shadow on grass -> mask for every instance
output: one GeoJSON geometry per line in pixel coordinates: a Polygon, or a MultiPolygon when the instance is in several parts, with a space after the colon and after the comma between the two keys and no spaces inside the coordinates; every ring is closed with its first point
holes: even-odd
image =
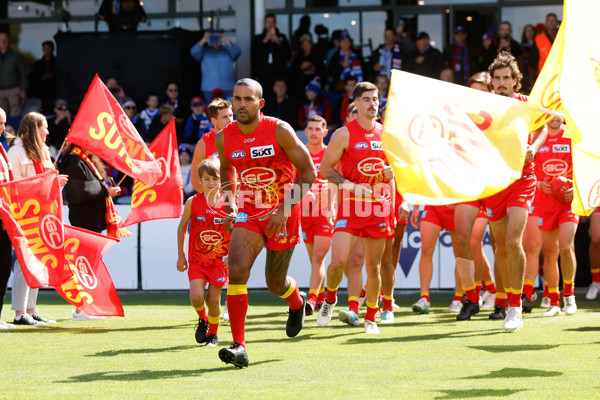
{"type": "MultiPolygon", "coordinates": [[[[225,365],[218,368],[195,369],[187,370],[143,370],[131,372],[113,371],[108,371],[72,376],[65,380],[57,381],[55,383],[80,383],[100,381],[139,381],[165,379],[172,379],[185,378],[195,376],[200,376],[206,373],[215,372],[220,372],[230,370],[234,368],[233,366],[225,365]]],[[[283,361],[280,359],[272,359],[253,362],[251,364],[252,366],[269,363],[283,361]]]]}
{"type": "Polygon", "coordinates": [[[123,354],[143,354],[152,353],[173,352],[187,350],[200,347],[200,345],[184,345],[180,346],[176,346],[163,348],[145,348],[131,349],[109,350],[100,352],[93,354],[89,354],[85,356],[89,357],[108,357],[115,356],[123,354]]]}
{"type": "Polygon", "coordinates": [[[513,394],[524,391],[524,389],[470,389],[468,390],[442,390],[445,395],[438,396],[437,399],[451,399],[472,398],[495,397],[501,397],[513,395],[513,394]]]}
{"type": "Polygon", "coordinates": [[[497,330],[492,330],[488,331],[478,331],[456,332],[450,333],[430,334],[410,336],[399,336],[387,338],[376,337],[370,338],[362,336],[359,338],[350,338],[345,344],[363,344],[389,342],[407,342],[426,341],[453,338],[464,338],[476,336],[476,337],[497,335],[500,334],[504,334],[504,332],[497,330]]]}
{"type": "Polygon", "coordinates": [[[23,328],[19,328],[7,330],[3,330],[3,331],[23,334],[44,332],[44,334],[51,333],[69,333],[92,334],[114,332],[133,332],[142,331],[163,330],[182,329],[187,328],[190,324],[185,325],[154,326],[131,327],[127,328],[101,328],[73,327],[71,328],[55,326],[52,327],[48,325],[41,327],[23,328]]]}
{"type": "Polygon", "coordinates": [[[266,339],[254,340],[249,340],[248,343],[271,343],[288,342],[292,343],[297,342],[308,340],[312,340],[316,339],[321,340],[334,339],[340,337],[355,335],[359,334],[363,335],[365,333],[361,330],[356,330],[354,331],[349,331],[345,333],[334,334],[326,336],[323,336],[312,333],[307,333],[303,334],[302,332],[297,336],[293,338],[290,338],[286,336],[276,339],[270,338],[266,339]]]}
{"type": "Polygon", "coordinates": [[[559,345],[529,344],[525,344],[521,345],[497,345],[475,346],[466,346],[472,349],[485,351],[493,353],[497,353],[521,351],[529,351],[550,350],[559,347],[559,345]]]}
{"type": "Polygon", "coordinates": [[[581,332],[596,332],[600,331],[600,326],[588,326],[586,327],[578,327],[574,328],[564,329],[564,331],[581,332]]]}
{"type": "Polygon", "coordinates": [[[545,377],[551,377],[560,376],[564,374],[562,372],[531,369],[521,368],[504,368],[497,371],[492,371],[485,375],[475,376],[466,377],[465,379],[485,379],[498,378],[502,379],[507,378],[522,378],[545,377]]]}

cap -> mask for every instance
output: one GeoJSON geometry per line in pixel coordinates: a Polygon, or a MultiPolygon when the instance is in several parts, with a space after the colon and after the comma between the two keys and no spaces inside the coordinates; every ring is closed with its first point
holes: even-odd
{"type": "Polygon", "coordinates": [[[494,34],[490,32],[486,32],[482,37],[482,40],[484,40],[488,39],[492,41],[496,41],[494,40],[496,39],[494,34]]]}
{"type": "Polygon", "coordinates": [[[454,30],[454,33],[458,33],[460,32],[467,33],[466,29],[462,26],[458,25],[460,26],[456,26],[454,30]]]}
{"type": "Polygon", "coordinates": [[[311,38],[310,34],[302,34],[299,39],[299,43],[304,42],[302,41],[307,41],[312,42],[312,38],[311,38]]]}
{"type": "Polygon", "coordinates": [[[191,145],[186,143],[182,143],[184,144],[179,145],[178,150],[180,152],[188,152],[191,156],[193,152],[193,149],[191,145]]]}
{"type": "Polygon", "coordinates": [[[54,104],[55,108],[56,107],[62,108],[60,107],[68,108],[68,104],[66,100],[62,99],[57,99],[54,104]]]}
{"type": "Polygon", "coordinates": [[[429,35],[426,32],[422,31],[423,32],[419,32],[416,37],[416,40],[423,39],[430,39],[429,35]]]}
{"type": "Polygon", "coordinates": [[[135,102],[131,99],[130,98],[126,98],[123,103],[122,106],[122,108],[125,108],[129,106],[137,107],[135,102]]]}
{"type": "Polygon", "coordinates": [[[225,93],[222,89],[218,88],[215,88],[211,93],[211,101],[215,99],[216,98],[220,98],[225,99],[225,93]]]}
{"type": "Polygon", "coordinates": [[[321,86],[320,79],[319,77],[316,77],[306,85],[305,90],[309,90],[313,91],[318,94],[320,94],[321,90],[321,86]]]}
{"type": "Polygon", "coordinates": [[[345,28],[341,33],[339,37],[339,40],[345,39],[346,38],[352,40],[350,36],[348,31],[345,28]]]}
{"type": "Polygon", "coordinates": [[[200,96],[196,96],[192,98],[190,103],[191,105],[192,106],[203,105],[205,104],[203,100],[200,96]]]}

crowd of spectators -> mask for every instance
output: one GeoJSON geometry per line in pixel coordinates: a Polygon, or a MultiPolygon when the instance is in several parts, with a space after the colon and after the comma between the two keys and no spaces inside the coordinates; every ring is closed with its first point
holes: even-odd
{"type": "MultiPolygon", "coordinates": [[[[343,125],[355,84],[365,80],[375,82],[380,90],[380,108],[385,107],[392,69],[396,69],[464,85],[474,73],[485,70],[500,51],[509,51],[519,60],[523,78],[523,92],[530,91],[555,39],[559,24],[557,15],[547,14],[545,24],[525,25],[519,42],[514,38],[511,23],[504,20],[496,29],[490,28],[481,38],[470,37],[466,28],[459,25],[454,28],[451,43],[441,51],[433,46],[426,31],[416,32],[401,19],[397,25],[382,28],[382,43],[374,49],[356,46],[348,30],[335,30],[330,35],[327,27],[318,24],[312,33],[310,17],[304,16],[290,41],[278,28],[275,15],[267,14],[264,19],[264,30],[252,39],[251,75],[263,85],[266,102],[263,113],[286,120],[294,129],[301,130],[309,117],[316,115],[324,116],[330,130],[343,125]]],[[[202,78],[201,85],[191,99],[180,96],[179,83],[175,81],[166,82],[164,94],[148,93],[144,105],[136,103],[114,77],[105,77],[105,83],[147,143],[151,143],[171,119],[175,118],[178,140],[183,152],[193,154],[194,146],[202,136],[213,128],[205,110],[208,103],[218,97],[230,99],[235,78],[235,62],[241,54],[241,48],[218,31],[208,31],[190,49],[190,56],[198,62],[202,78]]],[[[28,73],[22,54],[11,49],[9,34],[0,33],[0,107],[6,110],[10,128],[11,117],[17,117],[31,111],[40,111],[47,116],[49,133],[48,143],[52,156],[56,157],[73,120],[72,112],[77,109],[57,96],[55,44],[51,41],[42,42],[42,56],[28,73]],[[34,104],[33,110],[23,106],[34,104]]],[[[114,2],[104,1],[100,12],[115,25],[113,29],[128,30],[127,23],[109,14],[115,11],[114,2]]],[[[145,20],[145,14],[134,6],[134,0],[128,15],[135,25],[145,20]]],[[[126,180],[122,190],[123,196],[131,193],[130,180],[126,180]]],[[[123,176],[108,165],[107,174],[116,178],[123,176]]]]}

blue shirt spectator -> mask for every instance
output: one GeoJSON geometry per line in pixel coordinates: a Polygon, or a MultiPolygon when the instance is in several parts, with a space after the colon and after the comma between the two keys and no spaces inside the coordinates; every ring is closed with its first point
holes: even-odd
{"type": "Polygon", "coordinates": [[[192,97],[191,106],[192,114],[188,117],[184,131],[182,142],[195,145],[200,138],[206,133],[213,129],[213,125],[205,112],[205,104],[200,96],[192,97]]]}
{"type": "Polygon", "coordinates": [[[211,99],[211,93],[214,89],[219,88],[223,90],[227,98],[232,97],[232,89],[235,82],[234,62],[240,56],[241,52],[240,48],[235,43],[231,43],[222,33],[214,33],[206,32],[201,40],[190,49],[191,56],[201,64],[202,81],[201,85],[201,89],[204,99],[211,99]]]}

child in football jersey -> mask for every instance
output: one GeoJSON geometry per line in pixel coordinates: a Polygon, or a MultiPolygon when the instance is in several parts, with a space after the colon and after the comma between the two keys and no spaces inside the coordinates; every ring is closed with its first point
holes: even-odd
{"type": "Polygon", "coordinates": [[[217,332],[221,313],[220,299],[222,288],[228,283],[228,263],[227,258],[230,236],[224,226],[225,214],[223,197],[220,188],[220,163],[218,158],[210,157],[201,162],[198,171],[204,191],[191,197],[186,201],[184,211],[178,229],[178,254],[177,269],[182,272],[187,270],[190,282],[190,295],[191,303],[198,314],[199,320],[195,335],[196,341],[211,347],[218,346],[217,332]],[[189,223],[190,235],[188,245],[188,260],[184,252],[184,242],[189,223]],[[205,301],[205,287],[208,282],[208,288],[205,301]]]}

